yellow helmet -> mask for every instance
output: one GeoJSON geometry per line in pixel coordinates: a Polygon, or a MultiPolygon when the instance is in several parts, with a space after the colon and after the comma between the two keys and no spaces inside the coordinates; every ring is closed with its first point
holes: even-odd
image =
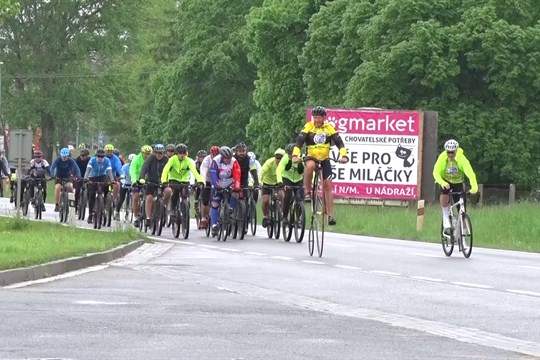
{"type": "Polygon", "coordinates": [[[147,145],[145,145],[141,147],[141,152],[144,153],[151,153],[153,151],[151,146],[147,145]]]}
{"type": "Polygon", "coordinates": [[[113,145],[111,144],[107,144],[106,146],[105,144],[104,150],[107,151],[113,151],[115,149],[113,145]]]}

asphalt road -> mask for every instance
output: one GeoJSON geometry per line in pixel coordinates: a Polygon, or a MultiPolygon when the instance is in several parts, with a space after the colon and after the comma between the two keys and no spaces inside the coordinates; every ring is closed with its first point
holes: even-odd
{"type": "MultiPolygon", "coordinates": [[[[169,241],[145,245],[124,258],[109,264],[84,271],[77,275],[46,282],[16,285],[0,289],[0,359],[40,358],[112,359],[529,359],[540,355],[540,254],[534,254],[474,248],[470,259],[464,259],[459,253],[449,258],[443,256],[441,245],[327,233],[324,255],[322,259],[309,257],[306,242],[300,244],[266,239],[260,226],[257,235],[221,243],[194,230],[187,241],[174,240],[167,228],[162,239],[169,241]]],[[[4,198],[0,200],[0,212],[7,214],[11,205],[4,198]]],[[[54,220],[56,215],[49,206],[45,219],[54,220]]]]}

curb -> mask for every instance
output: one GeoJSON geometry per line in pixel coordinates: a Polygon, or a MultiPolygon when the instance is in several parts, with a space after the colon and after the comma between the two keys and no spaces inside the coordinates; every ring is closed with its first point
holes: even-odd
{"type": "Polygon", "coordinates": [[[88,267],[94,266],[110,262],[126,255],[144,244],[145,240],[137,240],[103,252],[86,254],[82,256],[53,261],[48,263],[33,266],[25,268],[19,268],[0,271],[0,287],[22,282],[38,280],[45,278],[54,276],[88,267]]]}

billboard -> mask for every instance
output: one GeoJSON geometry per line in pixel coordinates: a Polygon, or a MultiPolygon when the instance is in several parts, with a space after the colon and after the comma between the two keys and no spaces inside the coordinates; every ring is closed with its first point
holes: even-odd
{"type": "MultiPolygon", "coordinates": [[[[423,113],[418,111],[384,110],[367,110],[327,109],[327,121],[332,124],[339,133],[348,151],[349,161],[346,165],[332,162],[333,172],[333,192],[335,197],[373,199],[406,200],[417,200],[420,192],[420,179],[422,139],[423,113]]],[[[338,149],[334,146],[331,150],[331,158],[337,161],[339,157],[338,149]]],[[[307,121],[311,120],[311,109],[307,110],[307,121]]]]}

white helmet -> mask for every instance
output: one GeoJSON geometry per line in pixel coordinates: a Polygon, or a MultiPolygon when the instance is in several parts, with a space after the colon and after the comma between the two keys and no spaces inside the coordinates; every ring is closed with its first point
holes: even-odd
{"type": "Polygon", "coordinates": [[[250,151],[250,152],[247,153],[247,155],[249,158],[251,162],[255,162],[256,158],[256,157],[255,153],[250,151]]]}
{"type": "Polygon", "coordinates": [[[136,154],[132,153],[133,154],[129,154],[128,159],[128,161],[131,161],[129,162],[133,161],[134,157],[135,159],[136,154]]]}
{"type": "Polygon", "coordinates": [[[457,141],[453,139],[449,139],[451,140],[446,141],[444,146],[446,151],[455,151],[458,149],[459,145],[457,141]]]}

